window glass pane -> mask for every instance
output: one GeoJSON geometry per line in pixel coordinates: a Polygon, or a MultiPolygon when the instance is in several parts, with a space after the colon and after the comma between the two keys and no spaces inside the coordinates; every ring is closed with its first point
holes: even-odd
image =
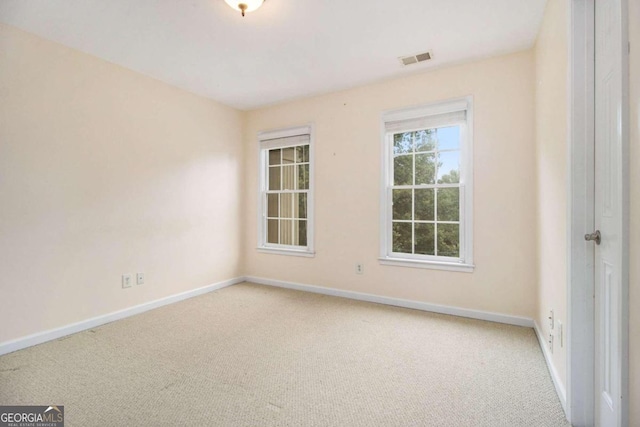
{"type": "Polygon", "coordinates": [[[282,149],[282,163],[285,164],[291,164],[295,162],[295,147],[290,147],[282,149]]]}
{"type": "Polygon", "coordinates": [[[460,257],[459,248],[459,224],[437,224],[438,238],[438,256],[456,257],[460,257]]]}
{"type": "Polygon", "coordinates": [[[295,189],[296,184],[295,179],[296,179],[295,172],[295,166],[291,165],[282,166],[282,190],[291,190],[295,189]]]}
{"type": "Polygon", "coordinates": [[[412,253],[412,223],[403,223],[393,222],[392,241],[392,251],[400,253],[412,253]]]}
{"type": "Polygon", "coordinates": [[[438,221],[459,221],[459,200],[460,188],[440,188],[438,191],[437,203],[438,217],[438,221]]]}
{"type": "Polygon", "coordinates": [[[307,218],[307,194],[303,193],[297,193],[293,195],[294,199],[294,203],[297,207],[297,212],[293,213],[298,215],[293,217],[302,218],[307,218]]]}
{"type": "Polygon", "coordinates": [[[458,149],[460,144],[460,126],[452,126],[450,127],[437,128],[437,138],[438,150],[458,149]]]}
{"type": "Polygon", "coordinates": [[[400,189],[398,190],[393,190],[393,220],[411,220],[412,208],[412,189],[400,189]]]}
{"type": "Polygon", "coordinates": [[[428,129],[415,132],[416,152],[434,151],[436,146],[435,133],[435,129],[428,129]]]}
{"type": "Polygon", "coordinates": [[[279,233],[278,228],[278,220],[276,219],[271,219],[267,220],[267,242],[277,244],[278,242],[278,237],[279,233]]]}
{"type": "Polygon", "coordinates": [[[295,147],[296,151],[296,162],[299,163],[309,162],[309,145],[305,145],[303,146],[299,146],[295,147]]]}
{"type": "Polygon", "coordinates": [[[273,150],[269,150],[269,165],[278,165],[282,162],[280,162],[281,157],[281,150],[279,149],[275,149],[273,150]]]}
{"type": "Polygon", "coordinates": [[[292,245],[294,244],[293,221],[291,220],[280,220],[280,244],[287,245],[292,245]]]}
{"type": "Polygon", "coordinates": [[[435,224],[415,223],[415,253],[423,255],[435,255],[435,224]]]}
{"type": "Polygon", "coordinates": [[[307,246],[307,221],[305,220],[299,220],[301,221],[296,221],[297,231],[297,236],[298,238],[297,245],[302,246],[307,246]]]}
{"type": "Polygon", "coordinates": [[[266,220],[265,239],[268,244],[295,246],[307,246],[308,208],[309,197],[306,192],[310,185],[310,144],[302,144],[297,146],[279,148],[266,150],[266,173],[265,208],[266,220]]]}
{"type": "Polygon", "coordinates": [[[286,193],[284,194],[280,194],[280,215],[279,213],[280,218],[293,218],[293,194],[286,193]]]}
{"type": "Polygon", "coordinates": [[[413,132],[407,132],[393,135],[394,145],[394,155],[413,152],[413,132]]]}
{"type": "Polygon", "coordinates": [[[269,182],[268,189],[271,190],[281,190],[281,182],[280,169],[282,169],[278,166],[274,166],[276,167],[269,167],[269,182]]]}
{"type": "Polygon", "coordinates": [[[434,221],[434,195],[435,189],[415,189],[415,214],[414,219],[424,221],[434,221]]]}
{"type": "Polygon", "coordinates": [[[438,183],[460,183],[459,175],[460,151],[452,151],[450,152],[440,152],[438,158],[439,158],[438,165],[438,183]]]}
{"type": "Polygon", "coordinates": [[[297,183],[297,188],[295,189],[304,190],[309,189],[309,167],[308,163],[303,165],[296,165],[298,178],[297,183]]]}
{"type": "Polygon", "coordinates": [[[427,184],[435,184],[436,161],[434,152],[429,154],[416,154],[415,158],[416,163],[415,167],[416,171],[415,182],[416,185],[427,184]]]}
{"type": "Polygon", "coordinates": [[[465,212],[461,212],[465,191],[471,191],[470,185],[466,190],[461,185],[461,176],[469,159],[463,158],[467,144],[464,120],[465,111],[452,110],[450,122],[445,116],[442,120],[436,115],[426,114],[422,117],[415,117],[415,111],[399,114],[402,120],[386,122],[383,134],[386,139],[388,156],[384,156],[384,167],[391,175],[385,185],[387,193],[386,200],[391,206],[385,206],[391,216],[385,228],[391,241],[387,250],[402,259],[429,260],[433,257],[459,258],[467,249],[459,246],[465,212]],[[392,129],[403,129],[412,131],[388,131],[392,129]]]}
{"type": "Polygon", "coordinates": [[[394,158],[394,185],[413,185],[413,155],[403,155],[394,158]]]}
{"type": "Polygon", "coordinates": [[[269,217],[278,217],[278,203],[279,195],[277,194],[268,194],[267,197],[267,206],[268,204],[267,215],[269,217]]]}

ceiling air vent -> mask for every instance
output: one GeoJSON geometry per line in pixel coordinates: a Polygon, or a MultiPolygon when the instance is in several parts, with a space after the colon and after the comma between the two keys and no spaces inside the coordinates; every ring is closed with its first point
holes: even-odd
{"type": "Polygon", "coordinates": [[[425,53],[421,53],[413,55],[401,57],[399,58],[401,62],[404,66],[408,66],[409,65],[427,61],[431,59],[432,57],[431,52],[423,52],[425,53]]]}

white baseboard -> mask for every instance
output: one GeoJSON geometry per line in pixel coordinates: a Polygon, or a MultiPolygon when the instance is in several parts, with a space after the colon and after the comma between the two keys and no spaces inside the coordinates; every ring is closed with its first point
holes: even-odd
{"type": "Polygon", "coordinates": [[[312,285],[302,284],[250,276],[243,278],[248,282],[321,294],[400,307],[457,316],[513,325],[528,327],[533,327],[534,321],[529,318],[482,311],[435,304],[376,295],[372,294],[323,287],[312,285]]]}
{"type": "Polygon", "coordinates": [[[567,412],[567,405],[566,392],[553,363],[547,340],[536,322],[534,320],[534,329],[544,356],[548,369],[562,407],[566,416],[567,412]]]}
{"type": "Polygon", "coordinates": [[[6,342],[0,343],[0,355],[9,353],[79,332],[154,309],[160,307],[230,286],[244,281],[244,278],[240,277],[220,282],[192,290],[159,299],[121,310],[54,329],[34,334],[6,342]]]}

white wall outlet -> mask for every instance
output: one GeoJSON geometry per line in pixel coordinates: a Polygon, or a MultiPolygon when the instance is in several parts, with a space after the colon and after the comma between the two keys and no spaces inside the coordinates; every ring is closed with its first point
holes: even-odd
{"type": "Polygon", "coordinates": [[[132,275],[130,274],[123,274],[122,277],[122,288],[130,288],[132,285],[132,275]]]}
{"type": "Polygon", "coordinates": [[[554,312],[552,308],[550,311],[550,314],[548,318],[549,320],[549,325],[551,330],[555,329],[554,328],[554,312]]]}
{"type": "Polygon", "coordinates": [[[144,284],[144,273],[137,273],[136,276],[136,283],[137,285],[141,285],[144,284]]]}
{"type": "Polygon", "coordinates": [[[558,320],[557,323],[557,331],[558,341],[561,348],[565,347],[564,346],[563,326],[561,322],[561,321],[558,320]]]}
{"type": "Polygon", "coordinates": [[[550,333],[549,335],[548,344],[550,352],[553,353],[554,341],[554,335],[550,333]]]}
{"type": "Polygon", "coordinates": [[[356,263],[356,265],[355,270],[356,274],[363,274],[364,270],[364,267],[362,263],[356,263]]]}

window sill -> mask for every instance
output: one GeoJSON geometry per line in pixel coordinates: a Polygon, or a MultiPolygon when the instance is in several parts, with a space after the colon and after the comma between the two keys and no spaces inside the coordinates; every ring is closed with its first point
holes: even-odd
{"type": "Polygon", "coordinates": [[[281,249],[274,248],[258,247],[257,250],[260,253],[279,255],[286,255],[291,256],[306,257],[311,258],[315,257],[315,252],[303,250],[281,249]]]}
{"type": "Polygon", "coordinates": [[[474,271],[475,266],[472,264],[468,264],[449,262],[414,260],[403,258],[396,258],[387,257],[383,258],[379,258],[379,264],[384,265],[415,268],[431,269],[460,272],[471,273],[474,271]]]}

